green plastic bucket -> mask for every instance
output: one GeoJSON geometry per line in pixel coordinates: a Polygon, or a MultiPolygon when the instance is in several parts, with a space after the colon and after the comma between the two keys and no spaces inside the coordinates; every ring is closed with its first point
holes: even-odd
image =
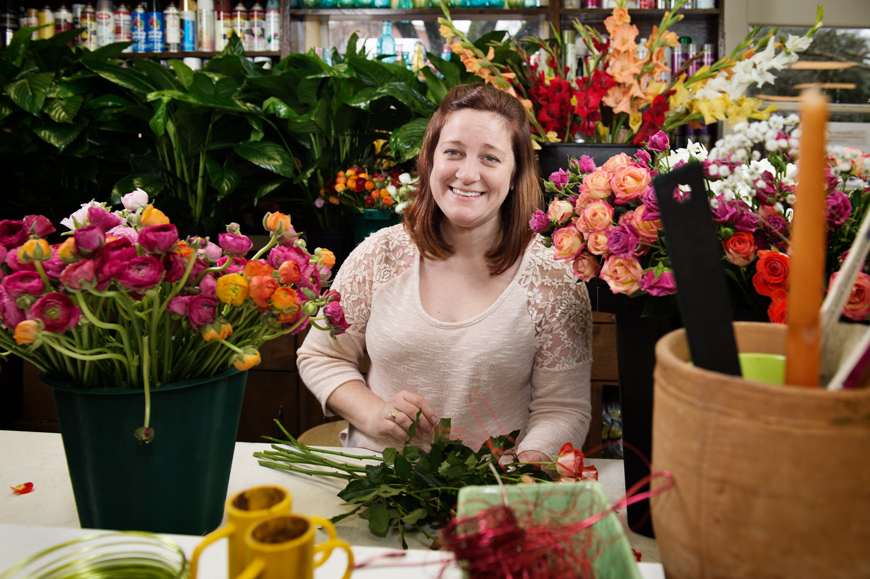
{"type": "Polygon", "coordinates": [[[140,444],[133,432],[144,424],[144,391],[125,388],[81,389],[44,375],[39,378],[52,389],[80,523],[83,528],[148,531],[162,533],[202,535],[218,527],[221,523],[247,376],[247,372],[231,369],[217,376],[165,385],[151,390],[151,425],[155,438],[148,444],[140,444]]]}
{"type": "Polygon", "coordinates": [[[356,246],[371,234],[383,228],[398,224],[401,220],[400,216],[392,211],[381,209],[366,209],[362,212],[356,211],[349,212],[354,234],[354,242],[356,246]]]}

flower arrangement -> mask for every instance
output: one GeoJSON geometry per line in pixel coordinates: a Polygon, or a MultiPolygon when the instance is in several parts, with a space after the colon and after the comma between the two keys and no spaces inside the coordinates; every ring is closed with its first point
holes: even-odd
{"type": "Polygon", "coordinates": [[[233,366],[244,371],[260,362],[259,347],[266,341],[313,326],[338,334],[347,328],[337,292],[325,289],[335,258],[329,250],[317,248],[312,255],[292,227],[289,217],[280,213],[267,213],[262,223],[270,235],[269,242],[248,260],[253,243],[232,223],[216,242],[198,236],[180,240],[176,226],[149,202],[146,192],[138,190],[122,197],[123,209],[115,211],[92,201],[61,223],[70,229],[64,241],[52,245],[47,240],[56,230],[46,217],[30,215],[21,220],[0,220],[0,349],[30,361],[44,373],[83,388],[127,387],[145,389],[183,380],[213,376],[233,366]]]}
{"type": "Polygon", "coordinates": [[[343,203],[359,211],[366,209],[379,209],[391,211],[401,214],[410,202],[410,197],[416,189],[418,177],[394,167],[388,172],[382,171],[370,172],[358,166],[354,166],[346,170],[338,172],[334,180],[330,181],[327,185],[333,192],[333,196],[343,203]]]}
{"type": "MultiPolygon", "coordinates": [[[[799,131],[796,114],[786,118],[774,116],[768,121],[738,124],[735,133],[717,142],[709,154],[702,146],[690,142],[688,148],[670,152],[667,136],[661,131],[650,138],[648,148],[656,154],[655,161],[646,150],[639,150],[633,158],[621,152],[599,167],[587,156],[571,160],[568,168],[551,174],[544,187],[553,196],[546,213],[539,209],[530,220],[531,228],[544,236],[544,242],[553,247],[555,259],[571,261],[576,278],[587,282],[599,277],[615,295],[669,297],[677,291],[663,234],[652,178],[693,160],[703,164],[710,203],[722,248],[722,257],[726,275],[739,302],[753,309],[766,310],[771,322],[786,322],[789,273],[789,234],[795,196],[796,161],[799,131]]],[[[827,169],[827,215],[828,236],[827,271],[833,280],[870,204],[870,156],[855,149],[832,148],[827,169]]],[[[870,276],[866,267],[859,275],[843,314],[853,320],[866,320],[870,311],[870,276]]]]}
{"type": "Polygon", "coordinates": [[[728,57],[693,70],[700,55],[673,71],[666,59],[666,48],[678,46],[678,37],[670,28],[684,17],[677,13],[686,0],[676,0],[673,11],[667,11],[646,42],[637,44],[638,33],[622,0],[605,21],[606,36],[590,25],[575,21],[574,26],[590,54],[574,78],[569,67],[563,65],[563,44],[559,38],[547,39],[533,37],[508,41],[521,59],[507,58],[498,63],[503,43],[493,43],[486,54],[475,46],[453,23],[445,7],[445,18],[439,19],[442,34],[469,70],[485,81],[520,98],[526,108],[534,134],[542,142],[572,142],[579,141],[644,144],[659,130],[669,133],[681,125],[691,124],[699,129],[701,120],[707,124],[728,120],[731,126],[749,119],[766,119],[775,107],[760,110],[763,102],[745,95],[752,84],[759,86],[775,80],[771,71],[781,69],[797,60],[797,54],[807,49],[821,24],[823,10],[819,9],[815,26],[802,37],[790,35],[784,40],[775,40],[775,31],[760,37],[760,26],[753,29],[728,57]]]}

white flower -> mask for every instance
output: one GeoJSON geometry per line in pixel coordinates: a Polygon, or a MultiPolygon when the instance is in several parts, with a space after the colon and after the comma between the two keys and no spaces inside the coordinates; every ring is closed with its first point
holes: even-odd
{"type": "Polygon", "coordinates": [[[401,173],[399,176],[399,180],[402,184],[406,185],[411,183],[412,181],[411,175],[409,173],[405,172],[406,173],[401,173]]]}
{"type": "Polygon", "coordinates": [[[795,203],[796,199],[796,195],[792,193],[786,196],[786,201],[789,205],[793,205],[795,203]]]}
{"type": "Polygon", "coordinates": [[[785,50],[792,52],[804,52],[811,45],[812,39],[805,36],[797,36],[789,34],[785,43],[785,50]]]}
{"type": "Polygon", "coordinates": [[[698,160],[702,161],[707,159],[707,151],[705,147],[700,142],[694,143],[689,139],[687,147],[688,151],[698,160]]]}
{"type": "Polygon", "coordinates": [[[408,201],[407,201],[399,203],[395,208],[396,213],[401,215],[407,208],[410,204],[410,202],[408,201]]]}
{"type": "Polygon", "coordinates": [[[397,190],[395,186],[389,184],[386,188],[391,197],[395,198],[397,190]]]}
{"type": "Polygon", "coordinates": [[[103,206],[92,199],[90,202],[81,205],[80,209],[76,211],[67,218],[60,221],[60,224],[71,230],[74,230],[89,224],[88,217],[88,209],[93,206],[103,206]]]}
{"type": "Polygon", "coordinates": [[[121,201],[127,211],[133,212],[148,205],[148,195],[143,189],[138,188],[135,190],[125,195],[121,199],[121,201]]]}

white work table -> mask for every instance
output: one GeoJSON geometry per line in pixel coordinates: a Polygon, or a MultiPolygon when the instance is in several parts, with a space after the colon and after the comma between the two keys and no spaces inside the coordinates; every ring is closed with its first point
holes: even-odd
{"type": "MultiPolygon", "coordinates": [[[[80,528],[60,434],[47,433],[0,431],[0,572],[27,556],[63,541],[91,533],[80,528]],[[24,495],[15,495],[8,488],[26,482],[34,483],[34,492],[24,495]]],[[[350,511],[336,495],[344,486],[345,481],[326,477],[311,477],[278,471],[260,466],[253,453],[271,448],[268,443],[236,443],[227,496],[254,486],[275,485],[288,489],[292,495],[293,512],[329,518],[350,511]]],[[[405,557],[379,560],[378,566],[365,567],[354,572],[354,577],[438,577],[442,566],[437,563],[449,555],[428,549],[430,541],[420,533],[410,532],[405,534],[410,550],[405,557]],[[402,567],[402,562],[416,562],[415,567],[402,567]]],[[[379,537],[369,533],[367,521],[353,515],[336,524],[337,536],[351,544],[358,563],[389,549],[401,549],[398,532],[379,537]]],[[[599,470],[599,478],[612,504],[625,493],[622,460],[589,459],[599,470]]],[[[628,531],[628,538],[633,547],[642,553],[641,572],[645,578],[664,577],[655,540],[628,531]]],[[[224,540],[207,550],[201,563],[201,578],[222,579],[226,576],[226,548],[224,540]]],[[[315,573],[316,578],[338,577],[344,567],[343,556],[339,552],[315,573]]],[[[200,537],[172,535],[189,557],[200,537]]],[[[454,565],[442,576],[446,579],[461,576],[454,565]]]]}

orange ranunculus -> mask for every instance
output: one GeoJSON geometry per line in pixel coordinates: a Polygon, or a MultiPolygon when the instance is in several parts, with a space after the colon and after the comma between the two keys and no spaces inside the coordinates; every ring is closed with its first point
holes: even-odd
{"type": "Polygon", "coordinates": [[[346,182],[346,186],[351,189],[354,190],[356,186],[357,177],[356,176],[352,176],[348,178],[346,182]]]}
{"type": "Polygon", "coordinates": [[[339,205],[340,203],[340,201],[336,196],[332,196],[332,195],[328,197],[328,202],[334,205],[339,205]]]}
{"type": "Polygon", "coordinates": [[[248,294],[248,280],[240,274],[235,273],[222,276],[217,280],[216,287],[216,297],[225,303],[237,306],[242,305],[248,294]]]}
{"type": "Polygon", "coordinates": [[[382,191],[386,191],[384,190],[373,190],[371,193],[371,197],[375,199],[379,198],[382,194],[382,191]]]}
{"type": "Polygon", "coordinates": [[[51,248],[48,242],[43,239],[28,239],[17,251],[18,260],[22,263],[29,263],[33,261],[47,261],[52,257],[51,248]]]}
{"type": "Polygon", "coordinates": [[[144,208],[140,217],[140,223],[143,227],[159,225],[165,225],[170,223],[169,218],[161,211],[153,207],[154,206],[150,204],[144,208]]]}
{"type": "Polygon", "coordinates": [[[290,284],[297,283],[301,278],[301,270],[299,264],[292,260],[287,260],[280,265],[278,270],[279,280],[284,284],[290,284]]]}
{"type": "Polygon", "coordinates": [[[245,347],[242,354],[238,354],[236,358],[233,362],[233,364],[238,370],[245,371],[255,366],[260,362],[260,353],[256,348],[250,347],[245,347]]]}
{"type": "Polygon", "coordinates": [[[288,215],[278,212],[268,214],[264,222],[266,230],[271,232],[278,231],[280,226],[282,232],[290,230],[291,226],[291,220],[288,215]]]}
{"type": "Polygon", "coordinates": [[[344,183],[340,183],[335,185],[335,191],[339,193],[345,190],[347,187],[344,183]]]}
{"type": "Polygon", "coordinates": [[[33,344],[36,340],[38,336],[40,328],[40,323],[36,320],[24,320],[16,325],[13,337],[18,345],[33,344]]]}
{"type": "Polygon", "coordinates": [[[381,201],[384,205],[389,207],[389,206],[393,204],[394,200],[391,197],[387,196],[382,196],[381,201]]]}
{"type": "Polygon", "coordinates": [[[227,321],[215,321],[215,323],[204,326],[201,331],[202,336],[205,341],[208,342],[214,339],[226,339],[227,337],[232,335],[233,331],[232,327],[227,321]]]}
{"type": "Polygon", "coordinates": [[[270,275],[255,275],[249,279],[249,283],[248,294],[259,310],[265,310],[268,306],[269,299],[279,286],[278,282],[270,275]]]}
{"type": "Polygon", "coordinates": [[[345,172],[345,176],[348,178],[352,177],[357,175],[357,171],[355,168],[351,168],[346,171],[345,172]]]}
{"type": "Polygon", "coordinates": [[[365,184],[365,189],[369,191],[372,191],[375,187],[375,185],[373,181],[366,181],[365,184]]]}
{"type": "Polygon", "coordinates": [[[250,279],[255,276],[264,275],[270,276],[274,270],[269,264],[261,260],[249,260],[245,265],[243,269],[242,274],[245,278],[250,279]]]}
{"type": "Polygon", "coordinates": [[[756,264],[757,273],[753,277],[753,286],[759,294],[766,296],[772,296],[773,292],[778,289],[788,290],[790,267],[790,258],[785,254],[771,250],[758,250],[758,260],[756,264]]]}
{"type": "Polygon", "coordinates": [[[299,308],[301,302],[296,292],[293,288],[286,286],[281,286],[275,290],[270,299],[270,304],[276,309],[280,311],[289,311],[295,308],[299,308]]]}
{"type": "Polygon", "coordinates": [[[277,322],[283,324],[291,324],[297,321],[299,317],[301,310],[301,306],[296,308],[292,309],[279,313],[276,317],[277,322]]]}
{"type": "Polygon", "coordinates": [[[335,264],[336,259],[334,253],[330,250],[321,247],[321,253],[319,263],[331,269],[335,264]]]}
{"type": "Polygon", "coordinates": [[[66,263],[72,263],[78,260],[75,251],[74,237],[69,237],[57,247],[57,257],[66,263]]]}
{"type": "Polygon", "coordinates": [[[186,260],[191,256],[194,252],[193,248],[190,248],[183,240],[179,240],[173,252],[186,260]]]}

